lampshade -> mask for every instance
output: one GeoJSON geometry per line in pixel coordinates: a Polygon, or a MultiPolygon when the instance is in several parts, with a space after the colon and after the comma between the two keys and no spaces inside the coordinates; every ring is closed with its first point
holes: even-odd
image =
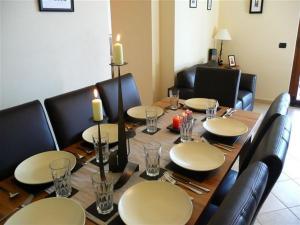
{"type": "Polygon", "coordinates": [[[216,34],[214,37],[216,40],[231,40],[231,37],[227,29],[220,29],[216,34]]]}

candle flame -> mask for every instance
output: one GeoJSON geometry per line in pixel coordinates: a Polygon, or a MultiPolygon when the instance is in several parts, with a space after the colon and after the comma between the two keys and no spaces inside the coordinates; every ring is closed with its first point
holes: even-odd
{"type": "Polygon", "coordinates": [[[94,90],[94,97],[97,98],[98,96],[98,92],[95,88],[94,90]]]}
{"type": "Polygon", "coordinates": [[[116,39],[116,40],[118,43],[121,39],[121,35],[119,34],[117,34],[116,39]]]}

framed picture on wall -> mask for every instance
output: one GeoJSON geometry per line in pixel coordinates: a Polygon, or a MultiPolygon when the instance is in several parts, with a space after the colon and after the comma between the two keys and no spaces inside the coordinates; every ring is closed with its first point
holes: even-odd
{"type": "Polygon", "coordinates": [[[61,12],[74,12],[74,0],[38,0],[39,2],[39,7],[40,11],[44,11],[61,12]]]}
{"type": "Polygon", "coordinates": [[[253,14],[256,13],[262,13],[263,9],[263,0],[251,0],[250,2],[250,6],[249,13],[253,14]]]}
{"type": "Polygon", "coordinates": [[[189,0],[189,7],[192,8],[197,8],[197,0],[189,0]]]}
{"type": "Polygon", "coordinates": [[[236,66],[235,57],[234,55],[228,55],[228,61],[229,67],[235,67],[236,66]]]}
{"type": "Polygon", "coordinates": [[[207,10],[211,10],[212,8],[212,0],[207,0],[207,10]]]}

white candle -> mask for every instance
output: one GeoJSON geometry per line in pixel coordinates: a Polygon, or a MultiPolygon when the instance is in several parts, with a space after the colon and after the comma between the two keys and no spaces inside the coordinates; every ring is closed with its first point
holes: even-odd
{"type": "Polygon", "coordinates": [[[118,34],[116,39],[117,43],[114,44],[113,49],[113,59],[115,64],[120,65],[124,64],[123,50],[123,46],[122,45],[119,41],[120,41],[120,35],[118,34]]]}
{"type": "Polygon", "coordinates": [[[102,121],[103,119],[102,103],[101,99],[96,98],[98,97],[98,93],[96,89],[94,89],[94,93],[95,99],[92,100],[92,104],[93,118],[94,121],[102,121]]]}

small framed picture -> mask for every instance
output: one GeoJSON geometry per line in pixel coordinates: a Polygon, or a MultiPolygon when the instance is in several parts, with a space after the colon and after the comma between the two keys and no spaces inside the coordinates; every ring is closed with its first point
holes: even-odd
{"type": "Polygon", "coordinates": [[[189,7],[192,8],[197,8],[197,0],[189,0],[189,7]]]}
{"type": "Polygon", "coordinates": [[[229,67],[235,67],[236,66],[235,57],[234,55],[228,55],[228,61],[229,67]]]}
{"type": "Polygon", "coordinates": [[[261,14],[263,10],[263,0],[251,0],[250,2],[250,6],[249,13],[251,14],[255,14],[255,13],[259,14],[259,13],[261,14]]]}
{"type": "Polygon", "coordinates": [[[207,0],[207,10],[211,10],[212,8],[212,0],[207,0]]]}
{"type": "Polygon", "coordinates": [[[39,0],[39,7],[40,11],[44,11],[61,12],[74,12],[74,0],[39,0]]]}

